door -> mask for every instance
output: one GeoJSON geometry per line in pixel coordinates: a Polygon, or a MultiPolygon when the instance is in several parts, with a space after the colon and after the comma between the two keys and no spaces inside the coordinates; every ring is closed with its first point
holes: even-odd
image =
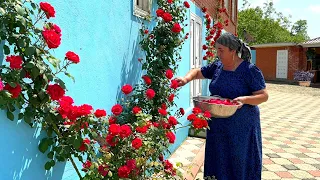
{"type": "Polygon", "coordinates": [[[285,79],[287,79],[288,65],[288,50],[277,50],[277,62],[276,67],[277,65],[276,70],[276,78],[285,79]]]}
{"type": "MultiPolygon", "coordinates": [[[[201,43],[202,21],[200,17],[192,13],[191,12],[190,32],[190,67],[193,68],[200,68],[202,63],[201,58],[201,51],[202,53],[201,43]]],[[[201,93],[202,85],[201,80],[193,80],[195,81],[191,81],[190,88],[190,98],[192,104],[192,97],[201,95],[201,93]]]]}

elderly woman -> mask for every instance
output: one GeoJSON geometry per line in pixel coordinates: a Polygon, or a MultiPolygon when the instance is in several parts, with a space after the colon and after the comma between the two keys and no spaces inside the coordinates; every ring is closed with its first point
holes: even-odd
{"type": "Polygon", "coordinates": [[[260,113],[257,105],[268,100],[268,95],[264,79],[262,73],[255,65],[250,63],[251,56],[249,48],[235,36],[230,33],[225,33],[218,38],[215,45],[219,59],[211,64],[197,69],[193,69],[188,72],[186,76],[178,78],[179,84],[182,86],[194,79],[212,79],[209,88],[211,95],[217,95],[222,97],[236,100],[242,102],[243,106],[237,110],[235,114],[228,118],[213,118],[209,123],[210,130],[207,130],[204,169],[204,177],[214,177],[219,180],[256,180],[261,179],[262,161],[262,145],[260,121],[260,113]]]}

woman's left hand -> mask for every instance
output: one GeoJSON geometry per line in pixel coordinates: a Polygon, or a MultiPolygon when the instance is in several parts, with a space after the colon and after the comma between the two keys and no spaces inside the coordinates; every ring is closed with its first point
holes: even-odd
{"type": "Polygon", "coordinates": [[[246,96],[242,96],[238,97],[232,100],[237,101],[242,103],[242,105],[238,107],[238,109],[242,107],[243,104],[246,104],[246,101],[247,97],[246,96]]]}

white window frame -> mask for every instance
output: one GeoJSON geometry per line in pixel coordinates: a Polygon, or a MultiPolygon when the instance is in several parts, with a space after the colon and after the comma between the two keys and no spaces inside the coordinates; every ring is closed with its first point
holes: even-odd
{"type": "Polygon", "coordinates": [[[133,0],[133,15],[134,15],[141,18],[146,18],[150,16],[151,15],[152,1],[154,0],[133,0]],[[142,4],[147,2],[148,4],[147,10],[142,7],[138,6],[137,3],[138,2],[140,2],[142,4]]]}
{"type": "Polygon", "coordinates": [[[224,6],[226,9],[228,13],[229,10],[229,0],[224,0],[224,6]]]}
{"type": "Polygon", "coordinates": [[[235,22],[236,18],[236,0],[232,0],[232,21],[235,22]]]}
{"type": "MultiPolygon", "coordinates": [[[[191,50],[195,48],[196,44],[196,42],[191,39],[192,38],[194,37],[195,33],[195,28],[193,25],[193,30],[190,30],[190,66],[191,69],[195,68],[199,68],[202,64],[202,58],[201,60],[202,54],[202,28],[203,26],[201,17],[200,17],[195,14],[191,12],[190,13],[190,21],[194,21],[194,25],[196,23],[200,24],[199,31],[199,44],[198,48],[199,52],[199,57],[196,58],[198,59],[193,59],[194,56],[195,58],[194,52],[191,50]]],[[[190,83],[190,103],[192,106],[193,102],[193,95],[197,96],[202,94],[202,81],[200,80],[195,80],[191,82],[190,83]],[[193,89],[194,87],[196,88],[200,88],[198,90],[200,94],[193,94],[195,93],[193,89]],[[200,82],[199,83],[199,86],[194,86],[196,85],[196,81],[200,82]]],[[[190,23],[191,25],[191,22],[190,23]]]]}

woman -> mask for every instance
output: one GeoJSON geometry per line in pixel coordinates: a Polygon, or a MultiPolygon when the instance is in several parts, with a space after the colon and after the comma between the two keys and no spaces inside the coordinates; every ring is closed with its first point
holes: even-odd
{"type": "Polygon", "coordinates": [[[257,180],[261,179],[262,162],[262,146],[260,120],[260,113],[257,105],[268,100],[268,95],[262,73],[255,65],[249,62],[251,58],[250,49],[235,36],[230,33],[225,33],[217,39],[216,44],[217,54],[220,60],[201,68],[190,70],[185,77],[177,78],[181,86],[195,79],[212,79],[209,88],[211,95],[218,95],[222,97],[236,100],[242,102],[243,106],[237,110],[235,114],[228,118],[213,118],[209,123],[210,130],[207,130],[204,169],[204,177],[214,177],[219,180],[257,180]]]}

